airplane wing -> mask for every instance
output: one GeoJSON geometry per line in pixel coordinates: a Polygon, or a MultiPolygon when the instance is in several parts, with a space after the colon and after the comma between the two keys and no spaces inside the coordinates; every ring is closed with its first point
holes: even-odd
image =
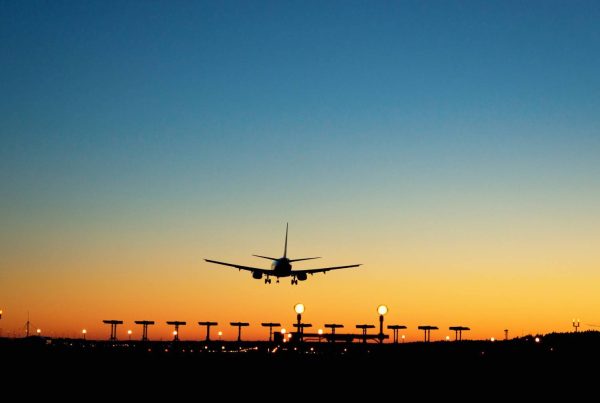
{"type": "Polygon", "coordinates": [[[259,272],[259,273],[267,275],[272,274],[272,270],[257,268],[240,265],[233,264],[207,259],[203,259],[206,261],[212,263],[228,266],[236,268],[240,270],[245,270],[253,272],[259,272]]]}
{"type": "Polygon", "coordinates": [[[312,274],[323,272],[323,273],[328,271],[333,270],[348,268],[358,267],[362,264],[357,264],[353,265],[340,266],[330,267],[313,269],[299,270],[294,270],[292,271],[292,275],[299,274],[299,273],[312,274]]]}

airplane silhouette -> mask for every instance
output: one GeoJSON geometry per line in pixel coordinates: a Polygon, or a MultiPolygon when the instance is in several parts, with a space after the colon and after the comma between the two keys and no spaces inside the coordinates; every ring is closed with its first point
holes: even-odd
{"type": "Polygon", "coordinates": [[[204,261],[208,262],[228,266],[252,272],[253,279],[260,279],[265,276],[265,284],[271,283],[270,276],[276,277],[278,283],[280,277],[292,277],[291,284],[298,285],[298,280],[303,281],[307,280],[307,274],[324,273],[331,270],[358,267],[360,264],[311,269],[295,270],[293,272],[291,263],[299,261],[317,259],[320,257],[316,257],[293,259],[287,259],[288,224],[286,224],[286,231],[284,251],[284,256],[278,259],[259,255],[252,255],[254,256],[270,260],[272,261],[271,269],[265,269],[245,266],[206,259],[204,261]]]}

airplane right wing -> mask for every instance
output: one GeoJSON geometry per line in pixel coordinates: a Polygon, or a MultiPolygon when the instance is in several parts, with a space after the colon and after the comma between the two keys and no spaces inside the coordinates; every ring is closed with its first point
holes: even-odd
{"type": "Polygon", "coordinates": [[[298,270],[294,270],[293,269],[292,274],[300,274],[298,273],[313,274],[323,272],[323,273],[332,270],[349,268],[358,267],[362,264],[355,264],[353,265],[341,266],[331,267],[312,269],[298,270]]]}
{"type": "Polygon", "coordinates": [[[247,266],[239,265],[212,260],[208,259],[203,259],[208,262],[227,266],[236,268],[240,270],[246,270],[252,272],[257,272],[266,275],[270,275],[274,271],[265,269],[251,267],[247,266]]]}

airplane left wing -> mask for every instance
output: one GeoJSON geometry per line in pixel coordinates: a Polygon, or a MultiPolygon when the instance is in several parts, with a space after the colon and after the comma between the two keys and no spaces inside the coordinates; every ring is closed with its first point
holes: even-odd
{"type": "Polygon", "coordinates": [[[206,261],[212,263],[228,266],[236,268],[240,270],[245,270],[253,272],[253,273],[256,272],[267,275],[272,274],[272,270],[263,269],[240,265],[211,260],[209,259],[203,259],[206,261]]]}
{"type": "Polygon", "coordinates": [[[323,272],[323,273],[332,270],[357,267],[361,266],[361,264],[357,264],[353,265],[340,266],[330,267],[313,269],[299,270],[294,270],[292,271],[292,275],[296,275],[301,273],[308,274],[313,274],[323,272]]]}

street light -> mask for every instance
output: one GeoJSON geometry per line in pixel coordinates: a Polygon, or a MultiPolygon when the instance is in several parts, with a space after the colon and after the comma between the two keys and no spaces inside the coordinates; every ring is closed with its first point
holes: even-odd
{"type": "Polygon", "coordinates": [[[294,309],[297,314],[297,324],[299,339],[299,341],[302,341],[302,335],[301,318],[302,314],[305,310],[305,306],[301,303],[299,303],[294,306],[294,309]]]}
{"type": "Polygon", "coordinates": [[[322,334],[323,336],[323,331],[322,329],[318,329],[317,334],[318,332],[319,337],[318,338],[319,342],[321,342],[322,334]]]}
{"type": "Polygon", "coordinates": [[[131,340],[132,330],[128,330],[127,332],[129,341],[131,340]]]}
{"type": "Polygon", "coordinates": [[[36,331],[36,332],[38,336],[41,335],[41,330],[39,327],[36,331]]]}
{"type": "Polygon", "coordinates": [[[223,332],[222,331],[218,331],[219,340],[221,340],[221,338],[223,334],[223,332]]]}
{"type": "Polygon", "coordinates": [[[405,335],[403,335],[401,336],[402,342],[403,344],[405,340],[405,335]]]}
{"type": "Polygon", "coordinates": [[[86,340],[86,338],[87,330],[85,329],[82,330],[83,339],[86,340]]]}
{"type": "Polygon", "coordinates": [[[388,312],[388,307],[385,305],[379,305],[377,309],[377,311],[379,314],[380,329],[379,334],[380,343],[382,343],[384,339],[383,328],[384,314],[385,316],[388,312]]]}

